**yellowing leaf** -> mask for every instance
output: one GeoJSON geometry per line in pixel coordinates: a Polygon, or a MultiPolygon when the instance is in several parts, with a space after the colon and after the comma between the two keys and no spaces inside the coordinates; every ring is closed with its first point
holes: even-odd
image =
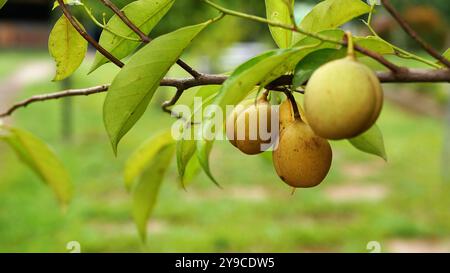
{"type": "MultiPolygon", "coordinates": [[[[157,1],[149,0],[140,0],[131,3],[124,8],[123,11],[132,22],[145,34],[149,34],[151,31],[168,11],[172,6],[175,0],[161,0],[157,1]]],[[[133,52],[141,43],[141,42],[130,40],[122,37],[135,38],[139,38],[139,36],[132,30],[115,14],[107,23],[107,27],[121,36],[117,36],[108,31],[103,31],[101,35],[99,43],[102,46],[118,59],[123,59],[133,52]]],[[[92,72],[105,63],[110,61],[100,53],[97,52],[90,72],[92,72]]]]}
{"type": "Polygon", "coordinates": [[[54,81],[62,80],[73,74],[81,64],[86,54],[88,45],[86,40],[81,36],[71,24],[67,18],[63,15],[56,23],[50,34],[48,45],[51,56],[55,59],[56,65],[56,74],[54,81]]]}
{"type": "Polygon", "coordinates": [[[361,151],[371,154],[379,156],[385,160],[387,160],[387,156],[385,150],[384,142],[382,133],[378,126],[374,125],[373,127],[361,135],[348,140],[353,146],[361,151]]]}
{"type": "Polygon", "coordinates": [[[211,21],[208,22],[183,28],[157,38],[137,52],[122,69],[113,81],[105,99],[103,110],[104,123],[112,144],[114,152],[117,153],[117,146],[120,140],[134,125],[138,121],[145,111],[161,81],[171,67],[178,59],[184,50],[190,43],[211,21]]]}
{"type": "Polygon", "coordinates": [[[0,9],[6,4],[7,0],[0,0],[0,9]]]}
{"type": "MultiPolygon", "coordinates": [[[[286,2],[283,0],[265,0],[267,18],[268,20],[288,25],[292,25],[294,22],[291,21],[290,12],[288,5],[291,5],[293,10],[295,0],[289,0],[286,2]]],[[[292,31],[284,29],[277,27],[269,26],[270,31],[273,38],[279,48],[287,48],[291,46],[292,38],[292,31]]]]}
{"type": "Polygon", "coordinates": [[[183,134],[190,137],[190,139],[184,138],[180,139],[177,143],[177,167],[181,185],[185,188],[189,182],[193,179],[200,169],[200,165],[196,157],[194,157],[196,149],[196,145],[195,136],[202,127],[198,124],[189,124],[194,120],[194,116],[213,102],[216,95],[221,86],[212,85],[210,86],[204,86],[197,91],[195,98],[200,98],[203,105],[192,105],[192,115],[188,121],[187,121],[185,126],[189,125],[183,132],[183,134]]]}
{"type": "Polygon", "coordinates": [[[22,161],[25,164],[43,180],[53,191],[62,206],[66,206],[69,202],[72,196],[73,188],[69,175],[63,165],[50,148],[43,142],[29,132],[15,128],[12,128],[0,126],[0,139],[8,143],[22,161]]]}
{"type": "Polygon", "coordinates": [[[175,148],[174,144],[162,147],[158,152],[158,155],[148,162],[145,170],[140,175],[132,192],[132,197],[133,201],[132,208],[134,219],[142,239],[145,241],[146,237],[147,223],[150,216],[156,203],[161,185],[165,174],[172,158],[174,154],[175,148]]]}
{"type": "MultiPolygon", "coordinates": [[[[361,0],[325,0],[316,5],[305,17],[300,24],[300,28],[307,31],[315,33],[325,30],[336,28],[357,17],[366,13],[370,12],[370,7],[361,0]]],[[[304,37],[305,35],[296,33],[294,36],[294,44],[304,37]]]]}
{"type": "Polygon", "coordinates": [[[171,135],[171,132],[164,132],[153,137],[146,142],[133,153],[127,161],[124,172],[124,179],[127,190],[131,190],[135,182],[143,172],[146,168],[149,163],[156,157],[158,157],[159,152],[165,147],[171,144],[174,144],[175,142],[171,135]]]}

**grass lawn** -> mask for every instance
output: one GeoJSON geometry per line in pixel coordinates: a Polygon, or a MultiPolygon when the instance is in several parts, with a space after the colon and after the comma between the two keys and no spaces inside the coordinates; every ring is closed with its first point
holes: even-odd
{"type": "MultiPolygon", "coordinates": [[[[271,162],[260,156],[253,157],[243,156],[227,142],[218,142],[212,154],[212,168],[225,190],[218,189],[201,173],[186,192],[180,189],[177,183],[175,161],[171,166],[152,219],[149,223],[149,238],[145,244],[140,241],[130,214],[130,197],[123,186],[122,173],[124,162],[139,144],[163,128],[170,125],[173,120],[159,109],[159,104],[170,93],[160,91],[143,118],[121,143],[118,158],[114,158],[102,121],[103,94],[86,97],[74,98],[75,136],[71,142],[60,140],[61,101],[39,103],[18,111],[14,116],[14,125],[31,131],[51,144],[69,169],[76,186],[76,195],[67,212],[62,213],[49,189],[15,157],[6,145],[0,143],[0,252],[65,252],[68,241],[79,241],[83,252],[190,252],[271,251],[275,252],[340,251],[367,252],[366,246],[369,241],[379,241],[383,251],[395,251],[400,243],[434,247],[446,247],[450,252],[449,182],[442,181],[442,164],[443,128],[442,121],[405,112],[387,103],[378,124],[384,133],[389,162],[358,152],[345,142],[333,142],[334,160],[332,170],[325,182],[317,188],[297,191],[295,195],[290,195],[290,189],[281,182],[274,172],[271,162]]],[[[109,82],[117,71],[110,66],[103,68],[89,76],[84,76],[89,64],[85,64],[73,79],[74,87],[84,87],[109,82]]],[[[16,96],[18,100],[39,93],[60,90],[60,85],[50,82],[52,75],[47,79],[28,87],[16,96]]],[[[14,58],[4,59],[3,52],[0,58],[3,67],[5,62],[14,62],[14,58]]],[[[32,53],[28,57],[41,58],[39,54],[32,53]]],[[[391,88],[386,92],[395,92],[395,88],[391,88]]]]}

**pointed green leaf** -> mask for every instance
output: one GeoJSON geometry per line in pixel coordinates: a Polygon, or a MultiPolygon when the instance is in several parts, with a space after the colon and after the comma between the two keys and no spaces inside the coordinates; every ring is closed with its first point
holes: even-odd
{"type": "Polygon", "coordinates": [[[127,161],[124,172],[124,177],[125,185],[128,190],[131,190],[135,182],[143,172],[151,161],[158,157],[161,150],[165,148],[166,146],[174,144],[175,140],[173,139],[170,130],[156,135],[148,140],[131,155],[127,161]]]}
{"type": "MultiPolygon", "coordinates": [[[[382,55],[392,54],[396,53],[393,47],[381,39],[377,37],[373,36],[368,36],[366,37],[354,37],[354,42],[358,45],[364,48],[378,53],[382,55]]],[[[361,56],[361,53],[357,53],[360,54],[361,56]]]]}
{"type": "Polygon", "coordinates": [[[25,164],[43,180],[54,192],[59,202],[63,207],[69,204],[73,191],[73,187],[68,173],[63,165],[49,146],[33,135],[29,132],[19,129],[0,126],[0,140],[2,140],[9,144],[24,164],[25,164]]]}
{"type": "Polygon", "coordinates": [[[181,184],[185,189],[186,185],[186,179],[185,175],[186,169],[189,163],[195,160],[192,160],[196,150],[196,143],[194,139],[188,140],[182,139],[177,142],[176,153],[177,151],[177,164],[178,172],[181,184]]]}
{"type": "Polygon", "coordinates": [[[177,142],[177,164],[181,185],[185,188],[190,181],[194,178],[200,168],[200,165],[198,161],[194,156],[196,149],[196,143],[195,138],[198,130],[202,127],[198,124],[189,124],[196,121],[194,118],[196,114],[203,110],[214,101],[214,99],[221,86],[212,85],[210,86],[204,86],[197,91],[195,97],[197,99],[201,99],[202,105],[192,105],[192,115],[186,123],[183,135],[190,136],[190,140],[186,137],[181,139],[177,142]]]}
{"type": "MultiPolygon", "coordinates": [[[[370,12],[370,6],[360,0],[325,0],[316,5],[304,18],[300,24],[300,28],[307,31],[315,33],[329,29],[333,29],[338,27],[357,17],[370,12]]],[[[294,36],[294,44],[306,35],[296,33],[294,36]]]]}
{"type": "Polygon", "coordinates": [[[137,52],[122,69],[113,81],[106,97],[103,110],[104,120],[105,126],[111,141],[115,153],[117,153],[117,146],[120,140],[133,126],[140,118],[145,111],[159,84],[170,68],[178,59],[184,50],[190,43],[210,22],[209,22],[183,28],[157,38],[137,52]]]}
{"type": "Polygon", "coordinates": [[[294,88],[300,87],[302,85],[308,80],[316,69],[325,64],[329,62],[346,56],[346,50],[344,49],[336,50],[338,49],[322,49],[317,51],[316,51],[309,54],[298,63],[295,69],[293,80],[293,84],[294,88]]]}
{"type": "Polygon", "coordinates": [[[175,151],[175,145],[168,145],[159,151],[157,156],[150,161],[142,174],[140,175],[132,192],[132,197],[133,201],[132,208],[134,219],[142,239],[145,241],[147,228],[147,223],[150,216],[156,203],[161,185],[164,177],[175,151]]]}
{"type": "Polygon", "coordinates": [[[48,45],[50,54],[55,60],[57,69],[56,70],[56,75],[53,81],[60,81],[70,76],[76,71],[83,61],[87,51],[88,43],[76,30],[71,24],[67,18],[63,15],[56,23],[50,34],[48,45]]]}
{"type": "MultiPolygon", "coordinates": [[[[319,33],[320,35],[329,38],[327,39],[339,40],[343,39],[345,33],[343,30],[339,29],[330,29],[328,30],[320,31],[319,33]]],[[[309,36],[307,36],[302,38],[294,44],[294,47],[298,47],[301,46],[314,44],[320,42],[317,39],[309,36]]],[[[321,45],[321,48],[334,48],[338,49],[342,47],[341,46],[327,42],[326,42],[321,45]]]]}
{"type": "Polygon", "coordinates": [[[443,55],[446,59],[450,60],[450,48],[446,50],[443,55]]]}
{"type": "MultiPolygon", "coordinates": [[[[288,25],[292,25],[293,23],[290,16],[290,10],[288,5],[291,5],[293,10],[295,1],[291,0],[265,0],[267,18],[268,20],[288,25]]],[[[276,27],[269,26],[270,31],[273,38],[279,48],[287,48],[291,46],[292,38],[292,31],[276,27]]]]}
{"type": "MultiPolygon", "coordinates": [[[[161,0],[157,1],[149,0],[140,0],[131,3],[123,8],[123,11],[128,18],[145,34],[149,34],[152,30],[170,9],[175,1],[173,0],[161,0]]],[[[132,30],[115,14],[107,23],[107,27],[121,36],[115,35],[108,31],[103,31],[100,38],[99,43],[102,46],[118,59],[122,59],[130,55],[141,43],[141,42],[123,38],[123,37],[136,38],[140,37],[132,30]]],[[[89,73],[90,73],[110,61],[97,51],[94,62],[89,73]]]]}
{"type": "Polygon", "coordinates": [[[354,147],[366,153],[367,153],[379,156],[387,161],[387,156],[385,150],[384,142],[382,133],[378,126],[374,125],[373,127],[361,135],[348,140],[354,147]]]}
{"type": "Polygon", "coordinates": [[[7,0],[0,0],[0,9],[6,4],[7,0]]]}

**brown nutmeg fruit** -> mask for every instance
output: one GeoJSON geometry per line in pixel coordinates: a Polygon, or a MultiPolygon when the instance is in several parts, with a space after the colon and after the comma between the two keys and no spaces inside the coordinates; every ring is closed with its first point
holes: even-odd
{"type": "Polygon", "coordinates": [[[307,188],[319,185],[327,175],[331,165],[332,159],[332,152],[331,147],[327,140],[316,135],[312,130],[309,125],[304,122],[300,119],[296,120],[288,124],[281,134],[277,149],[273,151],[273,164],[278,175],[284,182],[293,187],[298,188],[307,188]]]}

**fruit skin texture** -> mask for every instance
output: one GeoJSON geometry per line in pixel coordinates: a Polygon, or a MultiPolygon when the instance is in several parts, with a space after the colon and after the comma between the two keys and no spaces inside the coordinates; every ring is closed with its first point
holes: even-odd
{"type": "Polygon", "coordinates": [[[307,124],[297,118],[296,120],[289,124],[281,134],[278,147],[273,153],[273,161],[276,172],[283,181],[289,185],[296,188],[307,188],[316,186],[322,182],[328,173],[331,166],[332,158],[332,152],[331,147],[327,140],[316,135],[307,124]]]}
{"type": "Polygon", "coordinates": [[[308,83],[305,92],[305,102],[304,100],[306,118],[315,133],[320,136],[329,139],[343,139],[355,137],[370,128],[376,121],[381,111],[383,98],[383,92],[379,81],[374,72],[364,65],[356,61],[357,60],[350,56],[345,58],[327,63],[315,71],[308,83]]]}
{"type": "Polygon", "coordinates": [[[282,103],[280,104],[279,111],[279,115],[280,129],[279,131],[280,133],[284,131],[284,130],[289,124],[290,123],[294,121],[294,117],[293,108],[289,100],[287,99],[282,103]]]}
{"type": "Polygon", "coordinates": [[[239,114],[246,110],[254,101],[255,100],[246,100],[242,102],[237,106],[234,109],[227,119],[226,122],[226,134],[229,141],[233,146],[237,147],[236,142],[237,134],[235,125],[239,114]],[[228,128],[235,128],[231,132],[228,128]]]}
{"type": "MultiPolygon", "coordinates": [[[[279,131],[281,135],[281,133],[287,126],[287,125],[295,120],[294,115],[294,113],[292,105],[289,99],[287,99],[281,103],[279,107],[279,115],[280,129],[279,131]]],[[[297,105],[298,108],[303,121],[306,123],[308,123],[305,117],[305,114],[302,107],[299,105],[297,105]]]]}
{"type": "Polygon", "coordinates": [[[259,100],[256,105],[252,105],[239,114],[236,120],[235,127],[235,131],[237,138],[235,142],[236,143],[236,147],[244,153],[249,155],[253,155],[258,154],[264,152],[262,148],[262,144],[268,144],[272,141],[270,138],[266,140],[264,138],[260,133],[260,119],[263,119],[265,116],[265,121],[267,125],[267,132],[270,133],[271,131],[271,104],[264,100],[259,100]],[[252,123],[257,120],[257,124],[252,123]],[[252,135],[251,132],[255,132],[252,135]],[[240,138],[240,133],[242,136],[240,138]]]}

